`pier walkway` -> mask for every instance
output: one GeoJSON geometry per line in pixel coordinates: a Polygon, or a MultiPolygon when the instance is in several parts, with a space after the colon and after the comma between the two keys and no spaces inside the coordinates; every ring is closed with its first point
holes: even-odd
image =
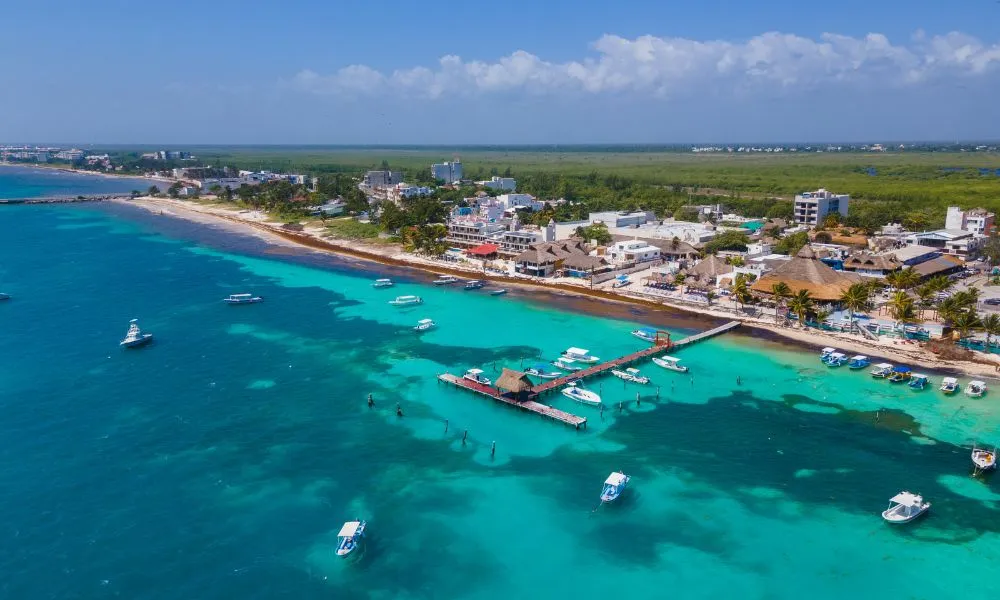
{"type": "Polygon", "coordinates": [[[439,380],[489,397],[502,403],[535,413],[540,415],[572,426],[576,428],[586,427],[587,419],[548,406],[531,400],[519,401],[514,395],[501,393],[497,388],[490,387],[453,374],[446,373],[438,376],[439,380]]]}

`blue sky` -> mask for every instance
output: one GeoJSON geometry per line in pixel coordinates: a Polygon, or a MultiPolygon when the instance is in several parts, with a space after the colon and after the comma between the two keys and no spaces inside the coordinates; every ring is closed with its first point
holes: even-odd
{"type": "Polygon", "coordinates": [[[1000,1],[969,0],[958,5],[937,0],[847,0],[823,3],[782,0],[759,3],[714,0],[536,1],[426,3],[295,0],[267,3],[229,0],[160,2],[55,0],[13,3],[0,10],[0,82],[0,141],[120,143],[300,144],[653,143],[768,141],[963,140],[1000,138],[1000,1]]]}

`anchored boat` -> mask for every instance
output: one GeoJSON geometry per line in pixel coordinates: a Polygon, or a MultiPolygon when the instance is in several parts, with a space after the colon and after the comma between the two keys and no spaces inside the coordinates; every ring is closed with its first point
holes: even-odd
{"type": "Polygon", "coordinates": [[[566,350],[562,353],[562,357],[572,359],[573,361],[590,364],[599,362],[600,358],[589,354],[589,351],[581,348],[571,347],[566,350]]]}
{"type": "Polygon", "coordinates": [[[921,374],[913,374],[908,385],[911,388],[918,390],[924,390],[929,383],[929,379],[927,375],[921,374]]]}
{"type": "Polygon", "coordinates": [[[447,285],[455,283],[459,281],[456,277],[448,275],[439,278],[433,281],[434,285],[447,285]]]}
{"type": "Polygon", "coordinates": [[[366,521],[351,521],[345,523],[338,534],[338,544],[336,552],[338,556],[347,556],[356,550],[360,546],[367,525],[366,521]]]}
{"type": "Polygon", "coordinates": [[[262,302],[263,298],[259,296],[254,296],[248,293],[243,293],[239,294],[232,294],[223,301],[231,305],[244,304],[249,304],[262,302]]]}
{"type": "Polygon", "coordinates": [[[883,519],[890,523],[899,524],[910,522],[927,512],[931,505],[929,502],[924,502],[922,497],[918,494],[913,494],[907,491],[903,491],[890,499],[890,505],[882,514],[883,519]]]}
{"type": "Polygon", "coordinates": [[[821,350],[820,357],[821,361],[825,362],[826,358],[831,354],[838,351],[834,348],[830,347],[826,347],[821,350]]]}
{"type": "Polygon", "coordinates": [[[485,282],[480,280],[469,280],[464,286],[464,290],[475,290],[483,288],[485,286],[485,282]]]}
{"type": "Polygon", "coordinates": [[[578,365],[574,359],[566,358],[560,358],[551,363],[555,366],[563,370],[573,372],[582,370],[584,368],[582,366],[578,365]]]}
{"type": "Polygon", "coordinates": [[[570,383],[560,391],[563,395],[575,401],[592,406],[597,406],[601,404],[601,399],[599,395],[591,391],[581,388],[576,381],[570,383]]]}
{"type": "Polygon", "coordinates": [[[489,292],[490,295],[495,296],[499,296],[504,295],[508,293],[508,289],[496,289],[498,290],[493,290],[489,292]]]}
{"type": "Polygon", "coordinates": [[[147,344],[152,341],[153,334],[143,333],[139,327],[136,319],[132,319],[130,322],[129,328],[125,337],[120,343],[120,346],[126,348],[136,348],[147,344]]]}
{"type": "Polygon", "coordinates": [[[555,379],[562,375],[563,373],[559,371],[552,371],[546,370],[546,365],[542,364],[538,364],[525,370],[525,374],[542,379],[555,379]]]}
{"type": "Polygon", "coordinates": [[[620,472],[613,472],[606,480],[602,489],[601,498],[602,503],[612,502],[620,497],[622,493],[626,488],[629,481],[630,477],[620,472]]]}
{"type": "Polygon", "coordinates": [[[893,365],[888,363],[881,363],[876,365],[874,369],[870,372],[873,378],[886,378],[892,373],[893,369],[893,365]]]}
{"type": "Polygon", "coordinates": [[[969,382],[965,389],[965,394],[971,397],[981,397],[987,392],[987,385],[984,381],[974,380],[969,382]]]}
{"type": "Polygon", "coordinates": [[[971,459],[977,470],[985,471],[994,469],[996,466],[996,449],[988,450],[974,445],[971,455],[971,459]]]}
{"type": "Polygon", "coordinates": [[[426,331],[432,328],[436,325],[433,320],[429,319],[421,319],[413,329],[418,332],[426,331]]]}
{"type": "Polygon", "coordinates": [[[641,384],[649,384],[649,378],[641,375],[639,370],[635,368],[628,368],[623,371],[615,369],[611,371],[612,375],[626,381],[641,384]]]}
{"type": "Polygon", "coordinates": [[[656,342],[656,330],[651,328],[644,327],[632,331],[631,334],[636,337],[645,341],[652,343],[656,342]]]}
{"type": "Polygon", "coordinates": [[[688,372],[688,368],[685,366],[678,365],[680,359],[669,356],[664,356],[662,357],[653,357],[652,360],[655,364],[665,369],[666,369],[682,373],[688,372]]]}
{"type": "Polygon", "coordinates": [[[483,370],[473,368],[475,369],[469,369],[463,376],[463,378],[485,386],[492,386],[492,381],[483,375],[483,370]]]}
{"type": "Polygon", "coordinates": [[[853,370],[861,369],[865,368],[870,365],[870,361],[867,356],[862,355],[858,355],[851,358],[848,363],[848,367],[853,370]]]}
{"type": "Polygon", "coordinates": [[[911,377],[911,373],[912,369],[906,366],[896,366],[888,376],[888,380],[892,383],[900,383],[909,380],[911,377]]]}
{"type": "Polygon", "coordinates": [[[393,300],[388,302],[390,305],[399,306],[404,306],[417,305],[422,303],[422,299],[418,296],[410,295],[403,296],[398,296],[393,300]]]}
{"type": "Polygon", "coordinates": [[[5,293],[0,293],[0,301],[7,300],[8,300],[12,297],[9,294],[5,293]]]}
{"type": "Polygon", "coordinates": [[[392,287],[394,284],[391,279],[386,278],[382,278],[376,280],[372,285],[372,287],[377,288],[385,288],[392,287]]]}
{"type": "Polygon", "coordinates": [[[942,383],[939,389],[942,392],[947,395],[951,395],[955,393],[960,390],[960,386],[958,380],[953,377],[946,377],[942,379],[942,383]]]}
{"type": "Polygon", "coordinates": [[[828,367],[832,367],[834,368],[839,367],[847,363],[848,357],[844,354],[839,352],[835,352],[828,355],[823,361],[828,367]]]}

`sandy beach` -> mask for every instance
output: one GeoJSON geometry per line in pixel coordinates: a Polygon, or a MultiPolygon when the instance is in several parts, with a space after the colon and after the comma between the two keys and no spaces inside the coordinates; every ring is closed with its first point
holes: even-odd
{"type": "Polygon", "coordinates": [[[996,355],[974,352],[974,361],[943,360],[915,342],[882,338],[876,341],[844,333],[824,332],[777,325],[772,314],[770,318],[749,316],[716,305],[711,307],[670,298],[651,297],[624,289],[592,288],[581,281],[568,279],[540,280],[533,278],[517,278],[489,273],[461,264],[443,264],[438,261],[404,252],[398,245],[365,243],[360,241],[335,240],[323,237],[323,229],[315,226],[307,227],[301,232],[287,230],[268,220],[266,214],[259,211],[237,210],[167,198],[142,197],[132,200],[114,200],[153,212],[226,229],[235,233],[250,234],[272,243],[289,247],[307,248],[391,266],[416,269],[432,273],[485,279],[508,286],[514,286],[604,300],[725,320],[740,320],[744,326],[814,349],[831,346],[850,354],[863,354],[911,366],[993,379],[997,379],[997,367],[1000,363],[996,355]]]}

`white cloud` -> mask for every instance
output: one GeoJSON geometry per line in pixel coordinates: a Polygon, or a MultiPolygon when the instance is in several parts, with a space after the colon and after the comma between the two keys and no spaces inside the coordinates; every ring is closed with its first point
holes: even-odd
{"type": "Polygon", "coordinates": [[[824,32],[818,39],[776,32],[765,33],[743,42],[711,41],[643,36],[633,39],[607,34],[592,44],[597,56],[555,64],[521,49],[494,62],[466,61],[455,55],[443,56],[434,67],[421,66],[384,73],[363,65],[351,65],[326,75],[304,69],[289,82],[296,89],[312,93],[350,96],[384,93],[433,98],[449,94],[480,94],[513,91],[535,93],[573,92],[592,93],[633,93],[665,96],[712,90],[741,89],[810,89],[831,83],[888,86],[908,86],[936,78],[980,76],[1000,71],[1000,44],[987,45],[975,38],[956,32],[930,37],[920,30],[913,35],[909,45],[894,45],[884,34],[872,33],[860,38],[824,32]]]}

